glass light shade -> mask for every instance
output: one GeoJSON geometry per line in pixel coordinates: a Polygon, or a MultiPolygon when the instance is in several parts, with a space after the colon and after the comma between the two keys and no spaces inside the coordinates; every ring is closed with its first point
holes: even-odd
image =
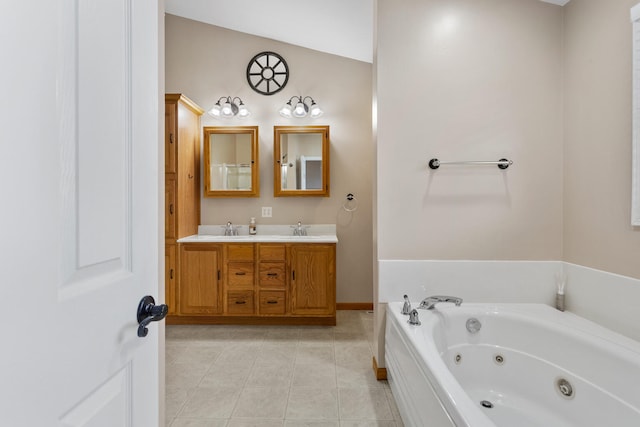
{"type": "Polygon", "coordinates": [[[238,107],[238,112],[237,114],[239,118],[244,118],[248,117],[251,114],[247,107],[242,103],[240,103],[240,105],[238,107]]]}
{"type": "Polygon", "coordinates": [[[217,118],[221,116],[221,107],[219,103],[216,103],[208,112],[210,115],[217,118]]]}
{"type": "Polygon", "coordinates": [[[292,116],[292,106],[290,102],[288,102],[279,110],[279,114],[284,117],[287,118],[291,118],[292,116]]]}
{"type": "Polygon", "coordinates": [[[224,117],[231,117],[235,114],[233,114],[233,109],[231,103],[227,101],[222,106],[221,115],[224,117]]]}
{"type": "Polygon", "coordinates": [[[310,117],[313,118],[317,118],[323,115],[323,110],[314,102],[312,102],[312,104],[310,108],[310,117]]]}
{"type": "Polygon", "coordinates": [[[293,111],[293,116],[300,118],[304,117],[307,115],[308,107],[302,102],[298,102],[296,105],[295,109],[293,111]]]}

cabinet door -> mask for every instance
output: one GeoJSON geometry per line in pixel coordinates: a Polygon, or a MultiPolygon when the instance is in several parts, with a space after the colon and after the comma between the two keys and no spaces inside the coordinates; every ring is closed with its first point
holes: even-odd
{"type": "Polygon", "coordinates": [[[199,153],[200,138],[199,117],[191,112],[186,106],[181,103],[178,106],[179,121],[178,126],[178,167],[177,174],[178,192],[177,196],[178,208],[177,238],[183,237],[197,233],[197,228],[200,222],[200,214],[199,153]]]}
{"type": "Polygon", "coordinates": [[[177,106],[175,102],[165,103],[165,173],[176,173],[177,141],[176,126],[177,121],[176,114],[177,106]]]}
{"type": "Polygon", "coordinates": [[[220,281],[221,246],[217,245],[196,244],[192,245],[185,244],[180,246],[180,267],[179,300],[180,314],[184,315],[203,314],[218,314],[222,312],[222,297],[220,281]]]}
{"type": "Polygon", "coordinates": [[[176,284],[177,286],[176,267],[176,245],[165,245],[165,302],[169,308],[168,314],[173,315],[177,314],[177,302],[176,297],[177,291],[176,284]]]}
{"type": "Polygon", "coordinates": [[[165,239],[176,239],[176,181],[173,179],[166,179],[165,182],[165,239]]]}
{"type": "Polygon", "coordinates": [[[290,256],[291,264],[291,314],[296,315],[328,315],[335,314],[335,245],[313,244],[297,244],[291,246],[290,256]]]}

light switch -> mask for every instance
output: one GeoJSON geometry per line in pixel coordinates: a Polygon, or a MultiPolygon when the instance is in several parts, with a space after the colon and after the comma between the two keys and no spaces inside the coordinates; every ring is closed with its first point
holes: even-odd
{"type": "Polygon", "coordinates": [[[272,207],[262,207],[262,217],[272,217],[272,207]]]}

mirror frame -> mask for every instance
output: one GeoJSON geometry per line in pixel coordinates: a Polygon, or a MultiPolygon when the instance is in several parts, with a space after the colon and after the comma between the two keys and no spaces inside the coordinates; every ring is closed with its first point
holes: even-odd
{"type": "Polygon", "coordinates": [[[236,127],[226,126],[221,127],[215,126],[207,126],[203,128],[204,156],[204,186],[203,193],[204,197],[224,197],[228,198],[235,197],[259,197],[259,151],[258,126],[234,126],[236,127]],[[252,157],[251,164],[251,189],[247,190],[213,190],[209,188],[211,179],[210,172],[210,136],[216,134],[249,134],[251,137],[251,153],[252,157]]]}
{"type": "Polygon", "coordinates": [[[274,126],[274,197],[303,196],[315,196],[330,197],[330,159],[329,154],[330,150],[329,125],[310,125],[308,126],[274,126]],[[280,139],[282,134],[300,134],[303,133],[316,133],[322,135],[322,179],[323,189],[306,190],[292,189],[294,190],[282,189],[281,182],[281,165],[280,161],[281,155],[280,139]]]}

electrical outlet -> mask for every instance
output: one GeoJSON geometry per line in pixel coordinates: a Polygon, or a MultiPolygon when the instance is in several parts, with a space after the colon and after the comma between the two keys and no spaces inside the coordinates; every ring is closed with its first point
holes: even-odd
{"type": "Polygon", "coordinates": [[[272,217],[272,207],[262,207],[262,217],[272,217]]]}

